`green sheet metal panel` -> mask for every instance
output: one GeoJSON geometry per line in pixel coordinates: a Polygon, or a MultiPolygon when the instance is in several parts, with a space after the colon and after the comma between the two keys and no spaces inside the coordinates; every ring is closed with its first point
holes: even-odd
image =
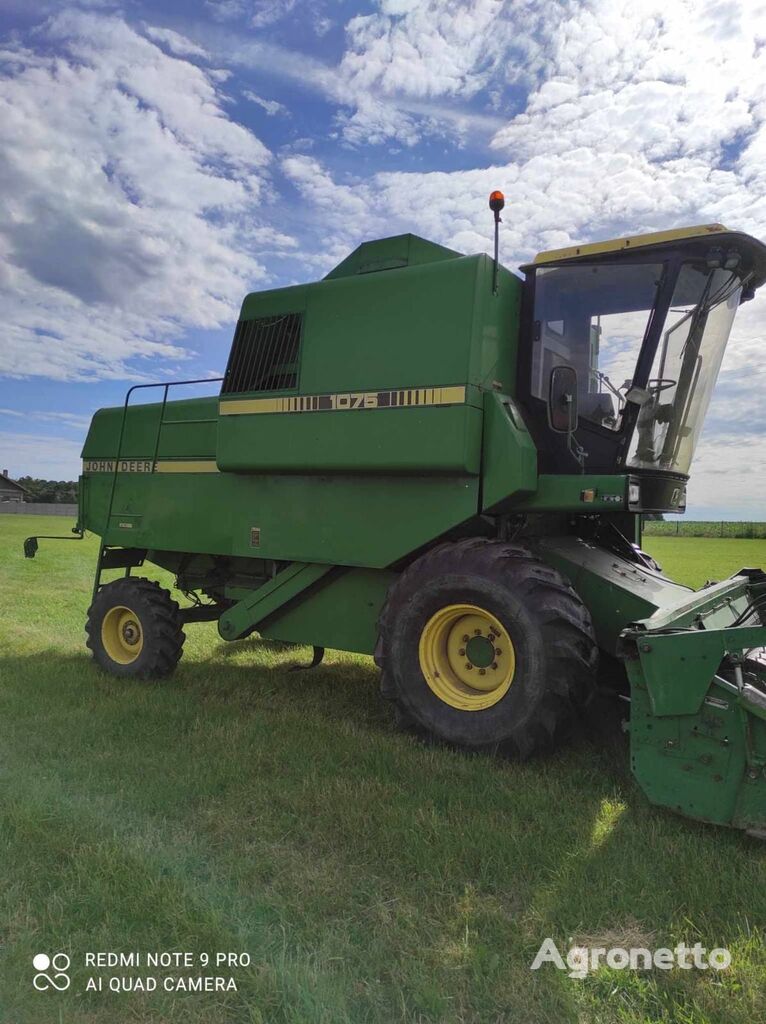
{"type": "Polygon", "coordinates": [[[244,636],[268,616],[294,600],[307,598],[306,591],[325,575],[332,570],[332,566],[313,563],[291,562],[268,581],[245,595],[231,607],[225,610],[218,622],[219,633],[224,639],[231,640],[244,636]]]}
{"type": "MultiPolygon", "coordinates": [[[[486,256],[472,256],[320,282],[309,287],[301,362],[299,391],[307,394],[338,391],[413,388],[486,383],[472,349],[483,342],[483,323],[477,323],[475,312],[476,291],[492,291],[486,256]]],[[[499,309],[505,302],[490,295],[490,300],[499,309]]],[[[508,289],[511,275],[506,273],[503,284],[508,289]]]]}
{"type": "Polygon", "coordinates": [[[299,285],[250,293],[243,300],[239,319],[251,319],[264,316],[271,316],[287,312],[294,312],[299,313],[305,311],[311,285],[299,285]]]}
{"type": "Polygon", "coordinates": [[[539,476],[534,494],[520,497],[517,504],[522,511],[571,511],[587,514],[595,512],[618,512],[627,508],[628,476],[616,474],[586,474],[573,474],[551,475],[543,474],[539,476]]]}
{"type": "Polygon", "coordinates": [[[107,529],[104,521],[112,480],[111,472],[87,473],[84,527],[102,535],[108,544],[181,551],[383,568],[477,513],[479,477],[352,475],[311,476],[279,474],[250,475],[186,470],[180,472],[118,473],[114,509],[107,529]],[[257,530],[258,545],[253,545],[253,530],[257,530]]]}
{"type": "Polygon", "coordinates": [[[617,652],[621,635],[627,623],[649,618],[658,609],[676,604],[691,593],[690,589],[665,578],[641,566],[574,536],[556,536],[541,539],[538,551],[544,560],[557,569],[568,579],[590,612],[599,647],[613,654],[617,652]]]}
{"type": "Polygon", "coordinates": [[[262,636],[280,640],[320,646],[371,655],[374,651],[377,635],[377,620],[389,587],[396,577],[394,573],[383,570],[353,569],[324,577],[307,595],[309,600],[293,602],[259,625],[258,630],[262,636]]]}
{"type": "Polygon", "coordinates": [[[217,463],[220,469],[235,472],[380,473],[438,473],[479,474],[482,421],[481,410],[464,402],[436,407],[361,408],[332,411],[221,415],[217,463]]]}
{"type": "Polygon", "coordinates": [[[326,280],[433,262],[448,259],[459,258],[462,254],[412,234],[404,234],[383,239],[364,242],[331,271],[326,276],[326,280]]]}
{"type": "Polygon", "coordinates": [[[310,394],[390,388],[425,387],[467,383],[476,277],[484,258],[477,256],[322,281],[305,286],[248,295],[242,304],[241,319],[253,319],[285,312],[304,312],[298,388],[274,394],[310,394]]]}
{"type": "Polygon", "coordinates": [[[689,715],[699,711],[713,675],[717,672],[725,654],[760,647],[766,642],[766,628],[759,625],[734,627],[727,629],[692,629],[687,632],[661,634],[649,632],[632,634],[637,637],[636,645],[645,683],[649,694],[652,712],[656,715],[689,715]]]}
{"type": "Polygon", "coordinates": [[[511,395],[516,393],[517,356],[522,288],[522,281],[503,267],[498,267],[497,293],[493,294],[493,261],[485,254],[477,258],[472,332],[473,342],[471,347],[468,380],[485,388],[511,395]]]}
{"type": "MultiPolygon", "coordinates": [[[[128,407],[121,449],[121,460],[144,460],[152,458],[159,435],[158,456],[170,458],[181,457],[214,459],[218,419],[218,400],[217,395],[203,398],[168,401],[161,420],[162,403],[133,404],[128,407]]],[[[85,462],[113,459],[116,455],[123,410],[122,406],[98,410],[94,415],[83,448],[82,457],[85,462]]]]}
{"type": "Polygon", "coordinates": [[[484,425],[482,463],[482,508],[498,513],[512,506],[514,500],[533,493],[537,486],[537,450],[515,405],[507,396],[494,392],[485,394],[484,425]]]}
{"type": "MultiPolygon", "coordinates": [[[[740,824],[735,817],[739,793],[747,786],[746,767],[746,733],[744,717],[730,693],[714,683],[708,688],[711,702],[694,715],[659,717],[652,713],[648,692],[634,676],[629,661],[628,668],[631,679],[631,711],[630,722],[631,768],[644,793],[652,803],[704,821],[725,825],[740,824]]],[[[763,827],[766,809],[761,785],[758,798],[748,810],[751,816],[749,824],[763,827]]]]}

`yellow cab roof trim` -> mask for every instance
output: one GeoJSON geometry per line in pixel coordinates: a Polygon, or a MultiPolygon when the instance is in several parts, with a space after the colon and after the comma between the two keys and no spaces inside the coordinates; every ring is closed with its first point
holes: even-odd
{"type": "Polygon", "coordinates": [[[718,223],[712,223],[638,235],[539,252],[534,259],[534,265],[579,257],[633,249],[688,238],[700,237],[729,232],[726,227],[718,223]]]}

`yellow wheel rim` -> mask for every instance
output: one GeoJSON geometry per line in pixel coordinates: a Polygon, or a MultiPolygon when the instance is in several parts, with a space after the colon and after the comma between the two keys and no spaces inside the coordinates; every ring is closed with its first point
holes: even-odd
{"type": "Polygon", "coordinates": [[[419,657],[421,669],[428,685],[435,695],[452,707],[467,711],[483,710],[496,704],[508,691],[513,681],[516,667],[515,651],[507,630],[494,615],[474,604],[448,605],[433,615],[424,628],[419,643],[419,657]]]}
{"type": "Polygon", "coordinates": [[[108,611],[103,620],[101,631],[102,644],[107,655],[115,662],[122,665],[129,665],[138,658],[143,648],[143,635],[140,621],[136,613],[124,606],[115,606],[108,611]]]}

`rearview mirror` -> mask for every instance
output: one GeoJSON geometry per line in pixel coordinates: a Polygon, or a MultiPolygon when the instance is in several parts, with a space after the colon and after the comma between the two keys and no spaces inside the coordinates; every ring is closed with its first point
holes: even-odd
{"type": "Polygon", "coordinates": [[[577,372],[573,367],[561,365],[553,368],[551,372],[550,381],[548,411],[549,425],[552,430],[561,433],[571,433],[576,429],[578,420],[578,409],[577,405],[578,385],[577,372]]]}

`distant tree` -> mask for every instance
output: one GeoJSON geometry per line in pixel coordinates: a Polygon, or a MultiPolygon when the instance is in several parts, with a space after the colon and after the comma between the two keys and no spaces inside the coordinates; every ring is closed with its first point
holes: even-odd
{"type": "Polygon", "coordinates": [[[73,481],[53,481],[26,476],[22,476],[17,480],[28,492],[28,501],[35,503],[60,503],[73,504],[78,502],[78,483],[73,481]]]}

